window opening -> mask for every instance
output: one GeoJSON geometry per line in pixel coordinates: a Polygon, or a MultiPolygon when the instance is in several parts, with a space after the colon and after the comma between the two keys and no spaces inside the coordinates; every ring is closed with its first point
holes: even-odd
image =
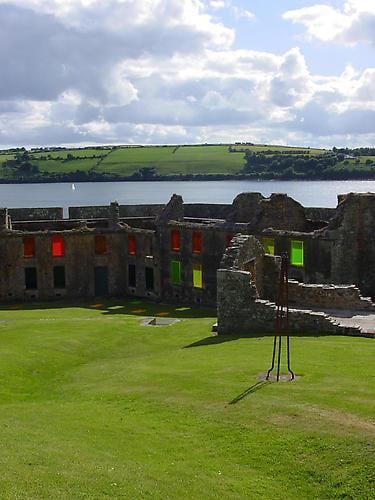
{"type": "Polygon", "coordinates": [[[263,238],[263,247],[266,254],[275,255],[275,242],[274,238],[269,238],[265,237],[267,238],[263,238]]]}
{"type": "Polygon", "coordinates": [[[24,237],[23,240],[23,256],[26,258],[31,258],[35,256],[35,238],[33,237],[24,237]]]}
{"type": "Polygon", "coordinates": [[[95,254],[98,255],[102,255],[106,253],[107,251],[107,243],[106,236],[102,235],[96,235],[95,238],[95,254]]]}
{"type": "Polygon", "coordinates": [[[53,271],[54,288],[57,289],[61,289],[65,288],[66,285],[65,280],[65,267],[63,266],[54,266],[53,271]]]}
{"type": "Polygon", "coordinates": [[[174,284],[180,284],[181,282],[181,262],[177,261],[171,261],[170,267],[171,281],[174,284]]]}
{"type": "Polygon", "coordinates": [[[174,251],[180,251],[181,249],[181,236],[180,231],[176,230],[172,230],[171,233],[171,250],[174,251]]]}
{"type": "Polygon", "coordinates": [[[136,255],[136,240],[134,235],[128,235],[128,254],[131,255],[136,255]]]}
{"type": "Polygon", "coordinates": [[[202,233],[200,232],[193,232],[192,235],[192,249],[193,253],[201,253],[202,249],[202,233]]]}
{"type": "Polygon", "coordinates": [[[65,253],[64,237],[62,236],[53,236],[52,239],[52,256],[55,257],[63,257],[65,253]]]}
{"type": "Polygon", "coordinates": [[[133,264],[129,264],[128,269],[128,286],[131,287],[136,287],[136,266],[133,264]]]}
{"type": "Polygon", "coordinates": [[[25,288],[28,289],[37,289],[37,269],[34,267],[28,267],[24,269],[25,283],[25,288]]]}
{"type": "Polygon", "coordinates": [[[291,240],[291,252],[290,261],[291,265],[296,266],[303,267],[304,265],[304,246],[303,241],[293,240],[291,240]]]}
{"type": "Polygon", "coordinates": [[[154,269],[149,267],[146,267],[145,270],[145,275],[146,289],[149,290],[153,290],[154,288],[154,269]]]}
{"type": "Polygon", "coordinates": [[[202,272],[202,265],[198,264],[194,264],[193,267],[193,287],[196,288],[201,288],[203,287],[202,272]]]}

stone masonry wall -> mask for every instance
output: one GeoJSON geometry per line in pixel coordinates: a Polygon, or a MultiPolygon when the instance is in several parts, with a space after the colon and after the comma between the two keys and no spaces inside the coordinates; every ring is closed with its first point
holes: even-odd
{"type": "Polygon", "coordinates": [[[11,217],[12,221],[45,220],[58,220],[63,219],[63,208],[57,207],[52,207],[46,208],[9,208],[8,212],[11,217]]]}
{"type": "Polygon", "coordinates": [[[300,283],[294,280],[289,280],[289,297],[290,303],[308,307],[318,307],[336,309],[367,310],[375,310],[375,305],[370,298],[362,297],[358,288],[353,285],[340,285],[308,284],[300,283]]]}
{"type": "MultiPolygon", "coordinates": [[[[225,335],[247,335],[253,333],[261,333],[265,335],[274,335],[276,304],[272,302],[255,298],[257,294],[256,289],[249,272],[226,269],[220,269],[217,274],[218,292],[218,304],[217,308],[218,322],[218,333],[225,335]]],[[[360,329],[339,325],[324,313],[305,310],[289,309],[289,331],[294,333],[309,334],[328,334],[361,335],[360,329]]]]}

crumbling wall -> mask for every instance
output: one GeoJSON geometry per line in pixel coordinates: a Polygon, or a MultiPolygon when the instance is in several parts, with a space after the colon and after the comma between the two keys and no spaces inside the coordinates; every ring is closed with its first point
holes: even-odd
{"type": "MultiPolygon", "coordinates": [[[[119,205],[119,214],[120,218],[133,217],[155,217],[160,214],[165,205],[159,204],[144,204],[142,205],[119,205]]],[[[83,219],[108,218],[108,206],[83,206],[81,207],[69,207],[69,219],[83,219]]]]}
{"type": "Polygon", "coordinates": [[[8,211],[13,221],[44,220],[56,220],[63,219],[63,208],[59,207],[50,207],[46,208],[42,207],[40,208],[9,208],[8,211]]]}
{"type": "Polygon", "coordinates": [[[261,193],[239,193],[233,201],[231,206],[226,215],[226,220],[230,222],[248,222],[253,219],[254,215],[258,208],[260,201],[264,199],[261,193]]]}
{"type": "Polygon", "coordinates": [[[259,202],[253,218],[249,220],[249,230],[253,232],[259,232],[264,229],[271,228],[281,230],[305,231],[308,224],[303,206],[296,201],[285,194],[272,194],[270,198],[262,199],[259,202]]]}
{"type": "Polygon", "coordinates": [[[180,195],[173,194],[167,205],[165,205],[160,213],[156,219],[156,224],[165,224],[171,220],[178,221],[183,221],[184,216],[183,199],[180,195]]]}
{"type": "Polygon", "coordinates": [[[359,287],[363,294],[375,297],[375,193],[360,194],[356,193],[350,193],[339,198],[340,202],[335,215],[325,230],[320,233],[334,241],[332,252],[332,282],[337,283],[354,284],[359,287]]]}
{"type": "MultiPolygon", "coordinates": [[[[257,283],[257,274],[245,269],[248,257],[258,253],[258,246],[255,242],[257,238],[247,235],[236,235],[233,240],[233,244],[225,253],[221,263],[221,267],[217,272],[217,313],[218,317],[217,330],[219,334],[242,335],[257,332],[265,334],[274,334],[276,310],[276,303],[261,299],[257,283]]],[[[360,329],[339,325],[325,313],[308,310],[289,309],[289,331],[304,334],[311,333],[318,334],[322,333],[360,335],[360,329]]],[[[271,256],[262,256],[260,250],[255,262],[261,261],[263,263],[261,283],[263,288],[261,292],[275,295],[277,289],[276,285],[277,271],[279,267],[279,259],[271,256]],[[266,265],[270,266],[270,270],[265,271],[266,265]]],[[[292,281],[292,297],[298,301],[298,292],[300,284],[292,281]]],[[[307,295],[309,288],[301,284],[301,290],[307,295]]],[[[328,291],[325,296],[327,301],[329,296],[328,291]]],[[[364,302],[358,298],[363,307],[364,302]]],[[[350,292],[346,292],[347,299],[350,292]]],[[[331,297],[335,296],[333,291],[331,297]]]]}
{"type": "Polygon", "coordinates": [[[263,297],[264,279],[263,275],[264,271],[263,261],[264,255],[264,249],[258,239],[250,235],[240,234],[236,234],[232,240],[230,245],[226,250],[223,256],[221,263],[222,268],[242,270],[249,272],[250,278],[254,283],[259,297],[263,297]]]}
{"type": "Polygon", "coordinates": [[[289,299],[291,304],[309,307],[318,307],[329,309],[369,310],[375,310],[375,305],[370,298],[361,296],[359,289],[354,285],[313,284],[308,284],[300,283],[294,280],[289,280],[289,299]]]}
{"type": "MultiPolygon", "coordinates": [[[[247,335],[253,333],[261,333],[265,335],[275,335],[276,303],[257,298],[257,290],[248,272],[229,269],[219,269],[217,273],[218,286],[217,325],[218,335],[247,335]]],[[[339,325],[323,312],[315,312],[308,310],[289,309],[289,332],[304,334],[336,334],[361,335],[360,329],[339,325]]]]}
{"type": "Polygon", "coordinates": [[[321,207],[304,207],[306,217],[312,221],[314,222],[323,221],[327,221],[327,223],[334,217],[336,210],[335,208],[321,207]]]}

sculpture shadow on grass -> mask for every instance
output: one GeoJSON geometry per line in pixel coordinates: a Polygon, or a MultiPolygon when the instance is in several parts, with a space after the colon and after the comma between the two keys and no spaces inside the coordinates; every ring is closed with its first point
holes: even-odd
{"type": "Polygon", "coordinates": [[[240,394],[233,399],[227,404],[232,405],[233,405],[237,403],[249,395],[263,388],[271,383],[271,382],[266,380],[262,380],[257,382],[245,390],[240,394]]]}
{"type": "MultiPolygon", "coordinates": [[[[248,332],[250,333],[227,335],[222,334],[220,335],[211,335],[202,339],[185,346],[184,348],[190,348],[197,347],[214,345],[238,340],[243,339],[252,339],[259,340],[263,338],[270,338],[275,336],[275,332],[248,332]]],[[[315,332],[310,334],[309,333],[289,332],[289,337],[317,337],[327,336],[328,334],[315,332]]]]}

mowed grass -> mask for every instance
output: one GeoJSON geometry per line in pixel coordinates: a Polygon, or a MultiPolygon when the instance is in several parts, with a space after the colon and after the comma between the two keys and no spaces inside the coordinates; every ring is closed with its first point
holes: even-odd
{"type": "Polygon", "coordinates": [[[273,337],[233,338],[210,337],[215,312],[177,307],[148,304],[139,300],[111,300],[97,303],[4,306],[0,311],[0,422],[1,498],[127,498],[186,499],[247,498],[256,499],[341,498],[374,499],[374,404],[375,400],[374,365],[375,343],[370,339],[337,337],[295,338],[291,340],[293,367],[300,377],[292,383],[259,383],[257,376],[269,366],[273,337]],[[181,321],[171,326],[145,327],[139,323],[143,316],[178,317],[181,321]]]}

